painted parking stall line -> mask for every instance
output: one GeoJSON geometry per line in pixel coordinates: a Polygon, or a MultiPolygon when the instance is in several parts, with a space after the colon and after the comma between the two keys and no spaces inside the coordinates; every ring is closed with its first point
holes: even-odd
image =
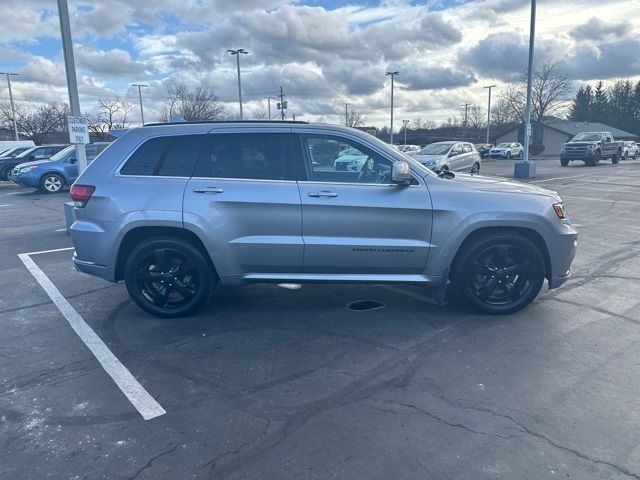
{"type": "Polygon", "coordinates": [[[109,349],[106,345],[84,320],[46,275],[36,264],[30,256],[39,254],[73,250],[73,248],[62,248],[58,249],[18,254],[18,256],[62,314],[76,333],[93,354],[103,368],[145,420],[149,420],[167,413],[109,349]]]}

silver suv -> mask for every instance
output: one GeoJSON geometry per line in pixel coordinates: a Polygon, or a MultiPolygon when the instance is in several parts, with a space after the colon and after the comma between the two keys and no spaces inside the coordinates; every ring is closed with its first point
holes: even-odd
{"type": "Polygon", "coordinates": [[[448,287],[485,313],[509,313],[525,307],[537,296],[546,278],[551,289],[562,285],[570,275],[570,265],[575,254],[577,233],[567,218],[558,193],[535,186],[473,175],[442,172],[439,177],[417,161],[368,134],[352,128],[299,122],[208,122],[153,125],[130,130],[100,154],[70,189],[76,219],[70,229],[75,251],[73,260],[77,269],[113,282],[124,280],[130,296],[145,312],[164,317],[185,316],[205,304],[214,284],[237,285],[251,282],[410,283],[426,285],[441,302],[448,287]],[[337,169],[335,160],[348,148],[366,158],[359,169],[337,169]]]}

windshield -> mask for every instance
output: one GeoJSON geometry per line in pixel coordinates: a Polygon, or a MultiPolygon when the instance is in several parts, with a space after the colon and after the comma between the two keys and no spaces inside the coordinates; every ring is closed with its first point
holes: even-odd
{"type": "Polygon", "coordinates": [[[57,153],[50,157],[49,161],[55,161],[63,159],[71,152],[75,149],[75,145],[70,145],[57,153]]]}
{"type": "Polygon", "coordinates": [[[571,140],[575,141],[577,140],[590,141],[597,141],[601,139],[601,135],[598,133],[579,133],[571,140]]]}
{"type": "Polygon", "coordinates": [[[509,143],[500,143],[498,146],[497,144],[497,148],[509,148],[511,144],[509,143]]]}
{"type": "Polygon", "coordinates": [[[17,158],[25,157],[26,156],[37,148],[39,147],[33,147],[31,148],[30,148],[18,155],[17,154],[17,158]]]}
{"type": "Polygon", "coordinates": [[[424,147],[421,152],[422,155],[443,155],[447,153],[453,145],[453,143],[447,142],[436,143],[430,144],[424,147]]]}

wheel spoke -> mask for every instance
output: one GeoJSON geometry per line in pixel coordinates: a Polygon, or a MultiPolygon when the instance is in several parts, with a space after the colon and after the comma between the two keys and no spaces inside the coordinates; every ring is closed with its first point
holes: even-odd
{"type": "Polygon", "coordinates": [[[180,280],[175,280],[173,284],[173,288],[181,295],[187,300],[191,299],[195,294],[195,287],[192,287],[184,283],[180,280]]]}
{"type": "Polygon", "coordinates": [[[161,273],[149,270],[147,268],[143,268],[137,271],[137,277],[138,281],[144,284],[161,281],[163,277],[161,273]]]}
{"type": "Polygon", "coordinates": [[[153,303],[157,306],[163,307],[167,303],[169,295],[169,292],[166,286],[162,286],[161,288],[157,289],[153,289],[149,291],[149,292],[153,299],[153,303]]]}
{"type": "Polygon", "coordinates": [[[179,276],[182,277],[193,271],[195,267],[194,263],[190,261],[186,261],[178,266],[174,273],[175,276],[179,276]]]}
{"type": "Polygon", "coordinates": [[[509,255],[508,254],[509,247],[505,245],[502,245],[498,246],[498,251],[496,260],[496,264],[500,267],[506,267],[508,262],[509,255]]]}
{"type": "Polygon", "coordinates": [[[519,287],[514,284],[507,283],[504,286],[507,296],[511,301],[515,301],[519,299],[521,295],[521,291],[520,287],[519,287]]]}
{"type": "Polygon", "coordinates": [[[477,297],[482,300],[484,300],[490,297],[496,289],[497,283],[496,279],[490,277],[477,291],[477,297]]]}
{"type": "Polygon", "coordinates": [[[524,260],[521,262],[504,268],[505,275],[521,275],[527,273],[530,263],[528,260],[524,260]]]}
{"type": "Polygon", "coordinates": [[[155,249],[154,255],[155,261],[159,271],[163,272],[167,271],[167,263],[166,254],[165,250],[161,249],[157,249],[156,251],[155,249]]]}
{"type": "Polygon", "coordinates": [[[476,261],[471,265],[471,270],[473,273],[485,275],[491,275],[492,273],[492,269],[487,265],[483,263],[476,261]]]}

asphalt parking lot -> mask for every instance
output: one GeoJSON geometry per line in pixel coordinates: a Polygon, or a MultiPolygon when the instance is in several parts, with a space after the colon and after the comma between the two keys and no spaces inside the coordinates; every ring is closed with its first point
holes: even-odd
{"type": "MultiPolygon", "coordinates": [[[[580,234],[573,278],[561,289],[543,292],[529,308],[508,317],[486,317],[458,305],[434,306],[417,287],[306,285],[298,289],[259,285],[217,291],[209,310],[178,322],[150,317],[131,303],[123,284],[113,285],[74,271],[62,207],[68,195],[47,195],[20,188],[0,188],[0,316],[3,330],[0,350],[0,479],[205,479],[327,479],[607,479],[640,478],[640,159],[613,165],[559,167],[559,161],[539,161],[535,183],[559,191],[580,234]],[[161,410],[146,420],[97,360],[18,255],[45,251],[27,256],[101,340],[161,410]],[[377,310],[351,311],[346,306],[356,300],[374,300],[384,305],[377,310]]],[[[512,177],[512,160],[485,162],[482,174],[512,177]]]]}

